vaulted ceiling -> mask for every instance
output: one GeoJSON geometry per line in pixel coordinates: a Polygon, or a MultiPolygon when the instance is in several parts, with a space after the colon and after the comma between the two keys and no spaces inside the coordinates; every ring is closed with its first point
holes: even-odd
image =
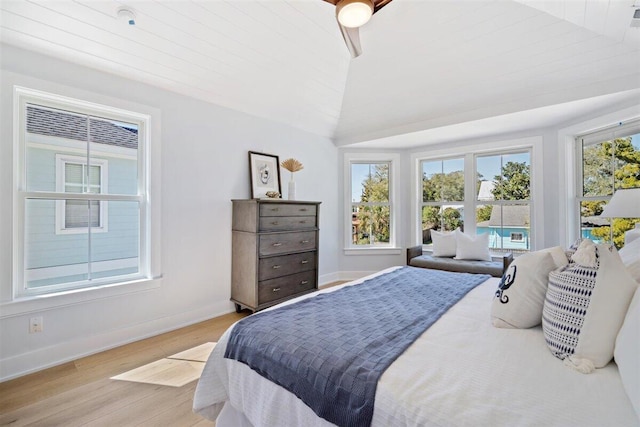
{"type": "Polygon", "coordinates": [[[631,27],[634,0],[393,0],[359,30],[364,54],[352,60],[335,21],[334,6],[322,0],[56,0],[1,0],[0,5],[0,41],[75,62],[271,120],[283,122],[332,139],[338,146],[409,147],[487,133],[506,133],[529,127],[546,127],[610,106],[640,102],[640,28],[631,27]],[[118,9],[126,6],[135,12],[135,27],[117,17],[118,9]]]}

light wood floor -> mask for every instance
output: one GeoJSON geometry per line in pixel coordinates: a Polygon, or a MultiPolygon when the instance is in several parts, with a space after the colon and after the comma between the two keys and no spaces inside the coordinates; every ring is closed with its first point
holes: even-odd
{"type": "Polygon", "coordinates": [[[232,313],[204,322],[87,357],[16,379],[0,383],[0,425],[23,426],[143,426],[213,426],[214,424],[193,413],[191,408],[196,381],[179,388],[112,380],[110,377],[204,343],[218,340],[222,334],[232,323],[249,314],[244,311],[240,314],[232,313]]]}

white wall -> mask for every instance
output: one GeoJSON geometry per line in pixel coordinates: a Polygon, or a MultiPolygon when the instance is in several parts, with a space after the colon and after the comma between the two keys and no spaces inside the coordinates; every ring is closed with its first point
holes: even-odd
{"type": "MultiPolygon", "coordinates": [[[[304,170],[296,174],[298,200],[320,200],[320,284],[334,280],[338,269],[338,232],[340,214],[338,210],[338,180],[339,162],[337,150],[330,140],[289,127],[83,67],[2,44],[2,60],[0,115],[0,285],[3,304],[0,308],[0,381],[108,348],[219,315],[234,310],[230,302],[231,238],[231,198],[249,198],[248,151],[261,151],[285,158],[294,157],[304,163],[304,170]],[[161,140],[152,142],[161,144],[161,225],[162,277],[157,286],[139,292],[61,304],[51,308],[43,308],[42,302],[22,312],[15,303],[7,303],[11,287],[11,269],[13,142],[12,93],[14,84],[72,97],[89,97],[88,101],[126,103],[156,112],[161,121],[161,140]],[[28,334],[28,318],[43,315],[44,332],[36,334],[28,334]]],[[[285,195],[288,176],[286,170],[281,178],[285,195]]]]}

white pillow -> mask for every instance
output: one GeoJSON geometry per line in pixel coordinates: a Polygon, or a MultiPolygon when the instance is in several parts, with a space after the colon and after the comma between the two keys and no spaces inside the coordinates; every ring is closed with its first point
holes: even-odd
{"type": "Polygon", "coordinates": [[[484,233],[474,236],[469,235],[464,233],[457,229],[455,233],[456,241],[456,248],[455,259],[466,260],[474,260],[491,261],[491,257],[488,246],[489,242],[489,237],[488,233],[484,233]]]}
{"type": "Polygon", "coordinates": [[[639,358],[640,352],[640,291],[636,290],[635,295],[632,300],[621,328],[616,339],[614,353],[614,358],[618,367],[622,382],[625,390],[639,418],[640,418],[640,362],[639,358]]]}
{"type": "Polygon", "coordinates": [[[628,243],[619,250],[619,254],[623,262],[627,269],[637,282],[640,282],[640,239],[635,239],[628,243]]]}
{"type": "MultiPolygon", "coordinates": [[[[554,259],[549,251],[538,251],[519,256],[512,262],[504,274],[492,302],[491,315],[493,326],[500,328],[529,328],[539,325],[542,319],[542,314],[547,288],[549,272],[557,268],[554,259]]],[[[564,253],[560,247],[560,252],[565,259],[564,253]]]]}
{"type": "Polygon", "coordinates": [[[444,257],[452,257],[456,255],[456,232],[459,230],[457,229],[452,232],[439,232],[431,229],[431,237],[433,244],[433,256],[444,257]]]}
{"type": "Polygon", "coordinates": [[[592,267],[571,263],[567,267],[552,271],[549,275],[549,282],[544,304],[542,322],[545,339],[554,356],[564,360],[565,364],[584,373],[591,373],[595,367],[603,367],[612,359],[615,341],[637,284],[625,268],[617,252],[611,252],[607,245],[597,245],[595,249],[596,253],[596,266],[592,267]]]}
{"type": "MultiPolygon", "coordinates": [[[[552,257],[557,268],[566,266],[569,262],[565,252],[559,245],[555,247],[542,249],[540,252],[545,252],[549,253],[552,257]]],[[[545,287],[546,290],[546,284],[545,287]]]]}

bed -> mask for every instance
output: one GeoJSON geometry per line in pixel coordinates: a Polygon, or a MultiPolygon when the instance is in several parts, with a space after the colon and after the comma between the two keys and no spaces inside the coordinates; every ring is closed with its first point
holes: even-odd
{"type": "MultiPolygon", "coordinates": [[[[613,362],[587,376],[568,368],[548,350],[541,326],[525,329],[503,329],[493,327],[490,320],[490,303],[500,282],[499,278],[488,278],[472,289],[413,342],[384,372],[378,379],[371,426],[465,426],[469,425],[516,426],[640,426],[640,421],[624,388],[617,365],[613,362]]],[[[194,411],[206,418],[216,421],[216,427],[241,426],[271,426],[286,427],[335,425],[319,416],[297,396],[259,374],[244,363],[224,357],[234,325],[224,333],[211,355],[199,381],[194,398],[194,411]]],[[[350,287],[366,292],[371,279],[393,273],[397,269],[414,267],[394,267],[361,279],[292,300],[269,310],[350,287]]]]}

